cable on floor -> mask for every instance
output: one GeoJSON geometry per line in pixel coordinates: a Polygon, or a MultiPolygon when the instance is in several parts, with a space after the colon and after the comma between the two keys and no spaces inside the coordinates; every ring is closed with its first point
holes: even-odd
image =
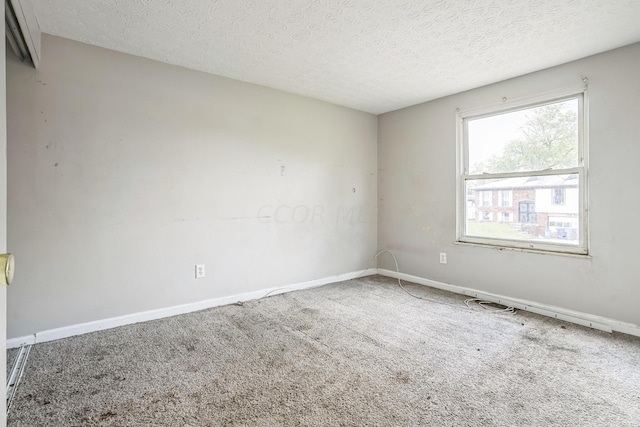
{"type": "MultiPolygon", "coordinates": [[[[400,278],[398,277],[397,279],[399,287],[406,293],[414,298],[438,304],[451,306],[458,308],[465,308],[474,311],[469,304],[477,301],[480,306],[487,311],[485,312],[492,314],[516,314],[517,310],[513,307],[506,307],[503,309],[490,308],[491,305],[495,305],[496,303],[475,298],[471,298],[464,301],[465,306],[440,301],[416,295],[410,292],[404,287],[400,278]]],[[[394,261],[395,266],[395,270],[398,275],[400,275],[398,261],[396,255],[390,250],[381,250],[373,257],[369,266],[363,272],[369,269],[375,260],[382,254],[387,253],[391,255],[394,261]]]]}
{"type": "Polygon", "coordinates": [[[484,309],[496,314],[516,314],[517,310],[511,306],[503,306],[503,308],[494,308],[495,305],[502,305],[496,303],[476,298],[465,299],[464,304],[470,309],[470,303],[475,302],[484,309]]]}
{"type": "Polygon", "coordinates": [[[7,379],[7,413],[8,413],[20,382],[25,370],[31,347],[31,345],[22,345],[20,348],[7,379]]]}

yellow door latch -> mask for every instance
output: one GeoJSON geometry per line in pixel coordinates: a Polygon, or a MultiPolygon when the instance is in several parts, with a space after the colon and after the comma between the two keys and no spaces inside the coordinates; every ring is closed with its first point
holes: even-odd
{"type": "Polygon", "coordinates": [[[10,285],[13,279],[14,275],[15,262],[13,254],[2,254],[0,257],[0,285],[10,285]]]}

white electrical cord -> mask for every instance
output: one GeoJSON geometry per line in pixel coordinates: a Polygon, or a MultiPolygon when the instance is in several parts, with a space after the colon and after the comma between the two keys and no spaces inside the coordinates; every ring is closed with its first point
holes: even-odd
{"type": "MultiPolygon", "coordinates": [[[[477,298],[471,298],[464,301],[464,303],[467,309],[473,310],[468,303],[477,301],[480,306],[492,314],[515,314],[517,310],[513,307],[506,307],[503,309],[496,309],[488,308],[487,304],[496,304],[489,301],[485,301],[477,298]]],[[[400,277],[397,278],[399,287],[406,293],[412,297],[426,301],[443,305],[446,305],[458,308],[466,308],[461,305],[448,303],[416,295],[410,292],[403,286],[400,277]]],[[[373,258],[368,268],[362,271],[361,275],[370,268],[374,261],[382,254],[387,253],[391,255],[394,261],[396,273],[399,275],[399,267],[396,255],[390,250],[380,250],[373,258]]]]}
{"type": "MultiPolygon", "coordinates": [[[[448,303],[432,299],[419,296],[412,293],[405,288],[402,283],[399,277],[397,279],[399,287],[406,293],[411,296],[415,298],[434,303],[443,305],[447,305],[459,308],[461,306],[454,304],[448,303]]],[[[394,261],[395,265],[395,269],[396,273],[400,274],[399,267],[396,255],[390,250],[380,250],[372,259],[370,266],[381,254],[387,253],[391,255],[394,261]]],[[[369,269],[367,268],[365,271],[369,269]]]]}
{"type": "Polygon", "coordinates": [[[495,305],[495,303],[489,301],[483,300],[476,298],[471,298],[464,301],[465,305],[469,308],[471,308],[469,303],[473,302],[477,302],[479,306],[488,311],[495,314],[516,314],[516,309],[511,306],[505,306],[505,308],[490,308],[489,309],[490,305],[495,305]]]}
{"type": "Polygon", "coordinates": [[[17,389],[26,367],[31,345],[22,345],[20,348],[7,379],[7,413],[8,413],[16,393],[17,389]]]}
{"type": "MultiPolygon", "coordinates": [[[[397,279],[399,287],[406,293],[414,298],[438,304],[450,306],[457,308],[465,308],[474,311],[469,304],[472,302],[477,302],[487,313],[496,314],[515,314],[517,310],[513,307],[506,307],[502,309],[489,308],[489,305],[496,303],[475,298],[471,298],[464,301],[465,306],[445,302],[416,295],[407,290],[403,285],[399,276],[397,279]]],[[[374,262],[382,254],[387,253],[391,255],[394,261],[396,274],[400,275],[398,261],[396,255],[390,250],[381,250],[374,255],[370,263],[356,278],[362,277],[366,271],[370,269],[374,262]]],[[[274,288],[264,294],[261,298],[267,297],[276,292],[283,293],[290,287],[285,286],[285,287],[274,288]]],[[[238,301],[236,305],[242,306],[244,302],[238,301]]]]}

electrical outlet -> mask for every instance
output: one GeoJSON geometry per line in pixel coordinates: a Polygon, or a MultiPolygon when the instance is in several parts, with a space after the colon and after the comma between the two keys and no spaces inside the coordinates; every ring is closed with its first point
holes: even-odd
{"type": "Polygon", "coordinates": [[[204,264],[200,264],[195,266],[195,278],[197,279],[204,278],[205,276],[205,266],[204,264]]]}
{"type": "Polygon", "coordinates": [[[445,253],[440,253],[439,255],[440,259],[440,263],[443,264],[447,264],[447,254],[445,253]]]}

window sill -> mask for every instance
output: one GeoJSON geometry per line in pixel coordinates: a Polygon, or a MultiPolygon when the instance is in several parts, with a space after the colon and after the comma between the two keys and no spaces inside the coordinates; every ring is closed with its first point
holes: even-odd
{"type": "Polygon", "coordinates": [[[554,255],[582,259],[592,259],[592,255],[572,252],[558,251],[548,250],[544,249],[526,248],[503,246],[496,244],[487,244],[462,241],[457,241],[453,243],[462,246],[469,246],[495,250],[500,251],[512,251],[532,253],[542,255],[554,255]]]}

